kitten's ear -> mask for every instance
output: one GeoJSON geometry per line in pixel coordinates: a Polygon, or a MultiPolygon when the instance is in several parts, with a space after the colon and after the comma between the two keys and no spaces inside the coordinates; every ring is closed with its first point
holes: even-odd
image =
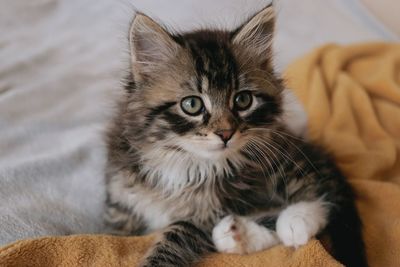
{"type": "Polygon", "coordinates": [[[270,4],[252,17],[245,23],[233,32],[232,42],[240,47],[240,49],[244,49],[247,55],[258,60],[267,58],[272,44],[275,22],[275,13],[272,4],[270,4]]]}
{"type": "Polygon", "coordinates": [[[135,79],[144,79],[156,71],[158,67],[163,66],[168,63],[170,59],[174,58],[178,52],[179,46],[171,37],[170,34],[151,18],[141,13],[137,13],[132,23],[130,30],[130,36],[129,36],[132,66],[135,79]]]}

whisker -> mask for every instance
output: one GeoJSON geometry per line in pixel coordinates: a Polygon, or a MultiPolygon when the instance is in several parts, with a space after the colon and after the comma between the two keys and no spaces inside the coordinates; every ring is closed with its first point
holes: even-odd
{"type": "MultiPolygon", "coordinates": [[[[278,163],[280,162],[280,161],[276,154],[268,147],[266,142],[256,136],[255,137],[255,141],[262,147],[263,147],[269,151],[274,158],[272,158],[274,164],[280,176],[283,180],[284,184],[287,185],[287,181],[286,176],[284,170],[282,170],[282,165],[278,163]]],[[[277,185],[278,184],[275,184],[275,188],[277,185]]],[[[259,149],[262,150],[262,149],[263,148],[259,149]]],[[[287,187],[286,185],[285,188],[287,187]]]]}
{"type": "Polygon", "coordinates": [[[316,172],[320,175],[320,173],[319,171],[312,162],[307,155],[305,155],[303,151],[294,143],[288,138],[283,137],[279,132],[273,132],[276,134],[280,136],[284,141],[289,142],[289,144],[293,146],[306,160],[316,172]]]}

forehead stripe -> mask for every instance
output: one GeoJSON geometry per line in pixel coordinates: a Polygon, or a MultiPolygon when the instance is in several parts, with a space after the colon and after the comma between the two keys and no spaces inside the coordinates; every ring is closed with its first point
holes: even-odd
{"type": "Polygon", "coordinates": [[[209,88],[209,81],[208,79],[204,74],[201,78],[201,86],[204,92],[208,92],[209,88]]]}

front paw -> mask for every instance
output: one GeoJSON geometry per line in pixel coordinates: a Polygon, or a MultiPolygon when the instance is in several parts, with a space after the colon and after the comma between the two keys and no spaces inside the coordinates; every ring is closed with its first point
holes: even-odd
{"type": "Polygon", "coordinates": [[[307,243],[310,239],[316,235],[320,230],[326,226],[327,220],[327,212],[326,208],[321,201],[316,201],[312,202],[301,202],[291,205],[281,212],[276,223],[276,231],[278,236],[284,245],[288,246],[292,246],[296,248],[307,243]]]}
{"type": "Polygon", "coordinates": [[[218,251],[221,252],[237,254],[245,254],[254,252],[269,248],[277,244],[279,241],[274,233],[266,228],[246,218],[237,216],[231,216],[231,215],[223,218],[213,229],[212,236],[213,241],[218,251]]]}

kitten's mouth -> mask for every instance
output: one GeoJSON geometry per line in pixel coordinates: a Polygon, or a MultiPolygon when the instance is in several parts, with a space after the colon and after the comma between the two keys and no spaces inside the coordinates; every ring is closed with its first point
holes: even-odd
{"type": "Polygon", "coordinates": [[[216,151],[222,151],[227,149],[229,147],[225,144],[222,144],[214,148],[212,148],[209,150],[216,151]]]}

